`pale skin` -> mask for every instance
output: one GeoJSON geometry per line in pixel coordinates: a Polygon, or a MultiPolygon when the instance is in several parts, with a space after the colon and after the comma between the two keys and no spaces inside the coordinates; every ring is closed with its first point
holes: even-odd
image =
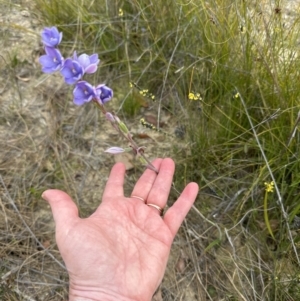
{"type": "MultiPolygon", "coordinates": [[[[65,192],[57,190],[48,190],[43,193],[43,198],[49,202],[56,225],[56,241],[70,277],[69,292],[69,301],[150,301],[152,297],[162,280],[173,240],[183,220],[190,209],[198,193],[198,184],[189,182],[175,203],[161,217],[157,209],[146,205],[140,199],[124,196],[123,188],[125,172],[125,168],[122,163],[118,163],[113,166],[103,194],[102,201],[97,209],[90,217],[83,219],[79,217],[77,207],[70,197],[65,192]]],[[[139,196],[148,202],[164,208],[168,199],[175,167],[173,159],[155,159],[152,164],[159,170],[158,174],[147,168],[134,187],[131,196],[139,196]]]]}

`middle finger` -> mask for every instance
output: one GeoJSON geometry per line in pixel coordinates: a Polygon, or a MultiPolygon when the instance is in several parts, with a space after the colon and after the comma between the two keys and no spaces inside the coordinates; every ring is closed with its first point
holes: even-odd
{"type": "MultiPolygon", "coordinates": [[[[131,195],[141,199],[146,200],[150,191],[151,190],[157,176],[157,174],[152,170],[147,168],[135,185],[131,195]]],[[[160,170],[160,165],[163,160],[159,158],[155,160],[151,163],[157,168],[155,169],[160,170]]]]}
{"type": "Polygon", "coordinates": [[[147,204],[153,204],[162,208],[164,208],[167,202],[169,195],[172,183],[172,181],[175,169],[175,165],[173,160],[168,158],[165,158],[161,163],[160,167],[159,172],[148,195],[147,200],[147,204]]]}

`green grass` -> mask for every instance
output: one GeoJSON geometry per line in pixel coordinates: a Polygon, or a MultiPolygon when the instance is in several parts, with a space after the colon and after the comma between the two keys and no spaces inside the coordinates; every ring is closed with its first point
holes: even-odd
{"type": "MultiPolygon", "coordinates": [[[[171,199],[190,181],[196,181],[201,187],[201,191],[193,209],[179,234],[179,241],[183,240],[187,246],[182,248],[189,260],[184,274],[177,275],[175,286],[171,284],[172,274],[169,269],[166,274],[165,288],[174,298],[185,295],[185,284],[191,286],[200,300],[298,300],[300,296],[299,275],[299,230],[294,225],[294,217],[300,214],[299,195],[300,180],[298,115],[300,94],[298,49],[300,20],[297,16],[287,18],[287,9],[278,0],[275,5],[262,1],[200,0],[180,1],[82,1],[80,5],[77,0],[35,0],[34,11],[43,26],[57,26],[64,34],[61,50],[67,57],[75,49],[80,53],[98,53],[101,60],[100,70],[93,77],[95,83],[105,82],[114,90],[116,102],[113,106],[118,115],[137,128],[139,117],[150,112],[156,115],[156,121],[169,120],[163,130],[174,136],[165,138],[170,146],[160,148],[159,142],[147,150],[149,156],[171,156],[176,162],[177,170],[171,199]],[[147,89],[156,96],[156,103],[141,98],[138,92],[128,87],[130,80],[147,89]],[[266,193],[264,183],[274,181],[274,191],[266,193]],[[189,92],[200,93],[201,99],[189,100],[189,92]]],[[[89,141],[88,131],[94,126],[88,123],[80,128],[80,121],[97,118],[92,109],[83,109],[77,117],[68,104],[52,101],[49,105],[59,124],[52,124],[52,132],[56,145],[48,144],[47,152],[52,165],[50,169],[43,167],[48,180],[59,187],[68,187],[81,201],[81,196],[72,182],[72,176],[85,165],[85,160],[74,161],[72,148],[78,151],[89,141]],[[64,129],[74,125],[76,134],[71,138],[65,134],[64,129]],[[65,139],[71,147],[65,160],[62,151],[65,139]]],[[[45,185],[33,182],[27,192],[35,198],[45,185]]],[[[20,63],[13,54],[9,66],[15,69],[20,63]]],[[[71,98],[71,92],[64,90],[61,99],[71,98]]]]}

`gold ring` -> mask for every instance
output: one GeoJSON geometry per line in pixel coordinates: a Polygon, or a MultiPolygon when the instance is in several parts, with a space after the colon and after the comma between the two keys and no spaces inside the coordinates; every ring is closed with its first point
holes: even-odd
{"type": "Polygon", "coordinates": [[[160,216],[163,216],[164,209],[160,207],[157,205],[149,203],[146,204],[146,205],[154,208],[159,211],[160,216]]]}
{"type": "Polygon", "coordinates": [[[140,200],[145,204],[146,204],[145,200],[141,197],[132,195],[131,198],[135,198],[140,200]]]}

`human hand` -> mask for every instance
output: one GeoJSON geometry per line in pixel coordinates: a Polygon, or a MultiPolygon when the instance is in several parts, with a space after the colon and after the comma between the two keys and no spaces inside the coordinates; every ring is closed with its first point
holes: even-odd
{"type": "MultiPolygon", "coordinates": [[[[81,300],[110,301],[114,300],[123,301],[149,301],[162,280],[166,266],[172,242],[182,222],[192,205],[198,193],[198,186],[195,182],[188,184],[176,202],[166,212],[163,217],[160,216],[158,210],[152,207],[145,205],[143,201],[133,197],[125,197],[123,191],[125,168],[122,163],[116,163],[112,169],[103,194],[102,202],[97,209],[90,217],[83,219],[78,217],[78,210],[76,205],[66,193],[58,190],[48,190],[43,193],[42,197],[49,202],[56,225],[56,241],[70,277],[69,294],[69,301],[81,300]]],[[[131,195],[139,197],[164,209],[168,199],[175,167],[172,159],[155,159],[153,164],[159,172],[158,174],[151,170],[147,169],[137,182],[131,195]]]]}

